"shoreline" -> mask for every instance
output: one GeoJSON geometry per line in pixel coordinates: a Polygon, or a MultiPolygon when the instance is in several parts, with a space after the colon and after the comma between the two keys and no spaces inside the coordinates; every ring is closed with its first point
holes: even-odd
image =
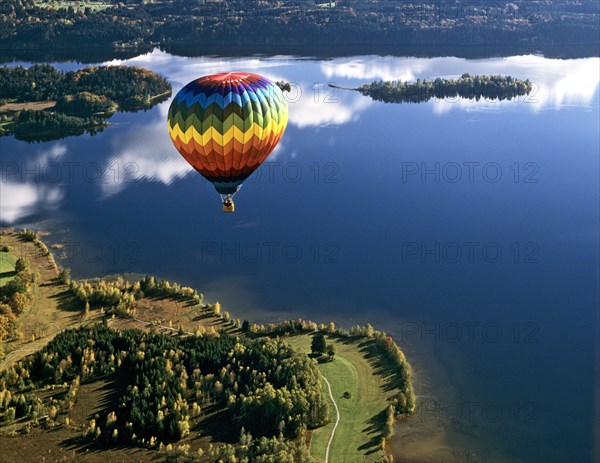
{"type": "Polygon", "coordinates": [[[174,55],[186,57],[196,57],[206,55],[229,56],[245,56],[249,54],[257,54],[267,56],[290,55],[305,57],[331,58],[358,55],[382,55],[433,58],[447,56],[470,59],[478,59],[532,54],[541,55],[550,59],[571,59],[599,57],[598,43],[532,44],[475,44],[439,42],[409,44],[385,43],[376,45],[368,43],[349,44],[320,44],[318,48],[319,53],[315,54],[315,45],[298,44],[294,45],[252,44],[244,44],[236,45],[233,51],[231,45],[201,43],[198,47],[187,43],[143,44],[136,48],[116,49],[110,46],[87,47],[85,52],[76,47],[28,48],[0,47],[0,63],[8,63],[16,61],[40,61],[40,57],[46,57],[47,62],[66,60],[76,60],[84,64],[97,63],[119,59],[127,59],[157,50],[165,51],[174,55]]]}
{"type": "MultiPolygon", "coordinates": [[[[195,312],[208,314],[217,321],[210,323],[211,327],[207,334],[221,332],[254,338],[310,339],[314,333],[324,333],[330,342],[351,345],[368,342],[370,352],[378,358],[377,363],[386,366],[392,376],[400,375],[399,365],[405,365],[408,370],[408,390],[400,383],[394,383],[393,389],[386,389],[388,400],[394,399],[392,403],[407,403],[399,399],[407,391],[413,391],[410,376],[411,369],[402,352],[395,342],[391,341],[391,350],[385,350],[383,340],[392,338],[371,328],[371,333],[364,331],[353,332],[338,328],[333,323],[319,324],[301,319],[272,322],[262,326],[250,321],[248,331],[240,330],[240,319],[235,320],[236,313],[221,312],[220,303],[203,304],[203,295],[190,288],[181,287],[176,283],[167,283],[165,288],[172,288],[169,293],[154,295],[150,293],[142,297],[130,314],[118,313],[118,307],[94,306],[91,311],[86,307],[85,313],[46,330],[37,336],[30,333],[29,325],[23,324],[23,333],[20,338],[7,341],[3,346],[10,346],[0,364],[0,370],[8,368],[28,356],[44,348],[55,336],[64,331],[84,326],[91,326],[103,320],[107,321],[114,330],[133,328],[144,331],[155,330],[171,335],[200,336],[205,332],[205,328],[194,333],[190,323],[184,324],[185,317],[191,317],[190,321],[206,318],[195,312]],[[152,317],[152,309],[161,298],[166,298],[164,304],[171,304],[169,321],[164,318],[167,312],[155,312],[159,319],[152,317]],[[200,301],[195,309],[185,302],[192,294],[194,300],[200,301]],[[399,364],[393,364],[392,358],[399,358],[399,364]]],[[[75,295],[80,287],[88,282],[94,286],[114,281],[118,284],[130,284],[119,274],[78,281],[70,284],[66,281],[60,281],[61,275],[52,251],[60,251],[59,247],[51,245],[48,248],[40,238],[48,236],[48,232],[44,233],[36,232],[36,238],[26,242],[22,239],[23,233],[13,228],[1,228],[2,242],[12,248],[18,241],[24,246],[16,250],[12,249],[8,252],[30,256],[32,246],[44,255],[41,258],[46,264],[31,264],[34,271],[41,265],[52,267],[52,274],[40,279],[35,288],[42,287],[55,287],[57,293],[75,295]]],[[[347,436],[348,428],[340,433],[338,426],[343,429],[343,423],[339,423],[339,409],[336,422],[327,447],[327,456],[334,436],[347,436]]],[[[20,322],[27,317],[33,322],[38,323],[39,313],[33,304],[28,312],[19,318],[20,322]]],[[[399,417],[414,413],[414,408],[404,411],[399,404],[397,411],[399,417]]],[[[396,434],[393,432],[389,438],[382,437],[381,449],[396,434]]],[[[64,311],[64,308],[54,307],[55,312],[64,311]]],[[[334,379],[329,378],[326,384],[334,384],[334,379]]],[[[71,312],[77,309],[69,302],[71,312]]],[[[337,403],[333,399],[333,403],[337,411],[337,403]]],[[[338,449],[331,458],[335,459],[338,449]]],[[[157,283],[167,281],[156,279],[157,283]]],[[[400,418],[397,422],[403,422],[404,418],[400,418]]],[[[394,432],[398,427],[393,425],[394,432]]],[[[358,399],[362,394],[356,394],[358,399]]]]}
{"type": "MultiPolygon", "coordinates": [[[[460,401],[455,381],[450,381],[447,370],[461,365],[458,361],[450,364],[442,359],[431,349],[418,349],[414,344],[405,342],[402,349],[411,359],[411,364],[414,368],[413,383],[417,397],[417,414],[407,419],[401,418],[396,421],[392,438],[386,443],[386,452],[392,455],[397,463],[421,463],[431,461],[431,458],[438,458],[446,463],[478,462],[478,447],[471,436],[453,429],[452,423],[441,423],[437,420],[428,421],[421,415],[423,404],[437,403],[442,406],[460,401]],[[433,386],[445,383],[443,390],[433,394],[433,386]],[[466,457],[468,451],[475,452],[466,457]],[[456,442],[463,442],[458,447],[456,442]]],[[[260,324],[284,321],[294,318],[294,311],[274,312],[263,308],[251,297],[249,301],[251,308],[247,316],[260,324]]],[[[62,241],[51,239],[63,235],[67,231],[44,226],[44,222],[30,223],[29,227],[39,229],[43,240],[47,242],[53,260],[60,264],[60,249],[54,246],[62,241]]],[[[122,277],[134,280],[144,277],[145,273],[110,273],[97,277],[80,278],[91,282],[122,277]]],[[[227,282],[215,281],[212,288],[205,293],[204,303],[214,304],[225,291],[217,288],[227,282]]],[[[350,323],[359,323],[372,319],[374,326],[386,326],[385,321],[376,314],[367,313],[350,323]]],[[[243,307],[240,302],[231,302],[222,306],[224,311],[229,307],[243,307]]],[[[402,335],[390,328],[390,334],[401,341],[402,335]]],[[[236,299],[247,300],[248,295],[241,287],[242,293],[236,299]]],[[[341,313],[332,313],[331,320],[341,319],[341,313]]],[[[149,322],[156,326],[156,322],[146,317],[141,317],[145,323],[149,322]]],[[[119,329],[133,327],[126,324],[115,326],[119,329]]],[[[167,326],[165,321],[164,330],[173,332],[174,328],[167,326]]],[[[317,321],[325,323],[325,318],[316,315],[317,321]]],[[[242,313],[231,313],[232,318],[242,313]]],[[[5,230],[15,227],[1,227],[5,230]]],[[[306,314],[311,318],[315,314],[306,314]]],[[[495,448],[499,453],[503,449],[495,448]]],[[[79,280],[79,275],[74,275],[79,280]]]]}

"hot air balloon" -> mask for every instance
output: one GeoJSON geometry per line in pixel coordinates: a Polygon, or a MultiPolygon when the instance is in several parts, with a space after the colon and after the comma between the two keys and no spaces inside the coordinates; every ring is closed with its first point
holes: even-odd
{"type": "Polygon", "coordinates": [[[168,130],[175,147],[191,166],[214,185],[222,200],[224,212],[234,212],[233,197],[243,183],[265,160],[273,150],[283,135],[288,120],[287,105],[279,86],[268,79],[257,74],[241,72],[228,72],[204,76],[189,83],[178,92],[171,104],[168,114],[168,130]]]}

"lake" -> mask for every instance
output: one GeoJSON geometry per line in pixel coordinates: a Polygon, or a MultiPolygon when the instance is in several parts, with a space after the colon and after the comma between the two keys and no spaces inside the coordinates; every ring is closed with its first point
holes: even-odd
{"type": "MultiPolygon", "coordinates": [[[[166,118],[170,100],[142,113],[116,113],[104,132],[42,143],[28,143],[2,137],[2,224],[49,230],[48,242],[63,244],[61,264],[70,268],[77,279],[115,273],[153,274],[198,288],[211,301],[218,300],[237,317],[263,321],[293,317],[335,322],[345,327],[368,321],[396,337],[414,366],[418,413],[398,426],[392,445],[396,462],[593,462],[598,363],[600,58],[560,60],[531,55],[484,59],[359,56],[330,59],[303,57],[180,57],[157,51],[113,64],[142,65],[170,79],[175,93],[191,79],[216,72],[246,70],[293,83],[287,96],[290,122],[280,145],[236,195],[236,214],[222,214],[218,193],[178,155],[168,136],[166,118]],[[351,88],[375,80],[457,77],[464,74],[506,74],[534,82],[533,94],[510,101],[433,100],[419,104],[383,104],[355,92],[328,88],[328,82],[351,88]]],[[[62,69],[79,69],[79,63],[52,63],[62,69]]]]}

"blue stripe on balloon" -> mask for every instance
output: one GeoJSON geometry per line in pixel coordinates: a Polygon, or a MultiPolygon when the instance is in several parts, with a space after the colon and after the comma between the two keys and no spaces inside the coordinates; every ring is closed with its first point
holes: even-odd
{"type": "Polygon", "coordinates": [[[209,87],[193,83],[186,86],[175,96],[178,104],[185,102],[188,108],[197,103],[204,109],[215,102],[223,109],[230,104],[234,103],[242,107],[246,105],[251,100],[260,103],[270,99],[275,91],[275,86],[263,82],[247,84],[243,86],[232,87],[226,94],[215,90],[223,90],[223,87],[209,87]],[[249,90],[249,88],[254,89],[254,91],[249,90]]]}
{"type": "Polygon", "coordinates": [[[233,92],[230,93],[224,97],[217,94],[208,95],[201,93],[195,95],[191,92],[176,95],[178,104],[185,102],[188,108],[198,102],[203,109],[214,103],[218,104],[222,109],[233,103],[241,107],[245,106],[250,100],[253,100],[259,102],[265,99],[264,95],[246,91],[240,95],[233,92]]]}

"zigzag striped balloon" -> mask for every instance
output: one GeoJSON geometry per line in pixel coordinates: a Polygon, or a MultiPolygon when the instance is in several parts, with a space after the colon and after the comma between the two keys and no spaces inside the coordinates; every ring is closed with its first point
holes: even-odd
{"type": "Polygon", "coordinates": [[[237,72],[231,72],[205,76],[191,82],[179,91],[169,108],[168,125],[170,136],[176,148],[191,166],[211,182],[220,194],[234,194],[243,181],[251,175],[269,155],[282,137],[288,120],[286,101],[279,87],[268,79],[257,74],[237,72]]]}

